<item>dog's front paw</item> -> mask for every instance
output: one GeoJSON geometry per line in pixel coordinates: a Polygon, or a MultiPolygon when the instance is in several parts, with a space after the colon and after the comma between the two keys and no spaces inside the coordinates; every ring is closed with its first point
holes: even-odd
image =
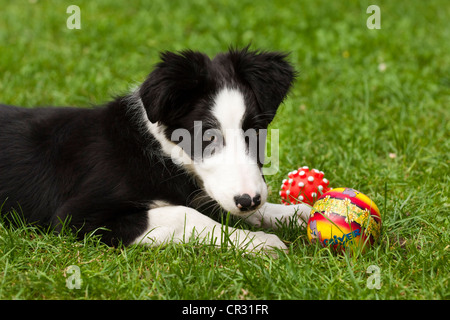
{"type": "Polygon", "coordinates": [[[274,257],[277,257],[278,255],[276,251],[279,250],[283,251],[287,253],[288,249],[286,245],[281,241],[279,237],[273,234],[269,234],[262,231],[256,232],[249,232],[246,237],[246,242],[241,243],[240,247],[246,251],[252,253],[261,252],[265,252],[274,257]]]}
{"type": "Polygon", "coordinates": [[[255,212],[249,214],[245,217],[245,221],[256,227],[268,228],[277,229],[281,225],[285,225],[289,226],[294,222],[298,222],[298,225],[302,226],[307,224],[311,210],[310,206],[306,204],[287,205],[267,203],[255,212]]]}

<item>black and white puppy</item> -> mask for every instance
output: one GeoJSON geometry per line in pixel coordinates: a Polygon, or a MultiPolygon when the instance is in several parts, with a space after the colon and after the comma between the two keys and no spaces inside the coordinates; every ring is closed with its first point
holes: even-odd
{"type": "Polygon", "coordinates": [[[13,210],[21,215],[26,222],[53,226],[58,230],[67,220],[80,236],[95,230],[108,245],[133,244],[161,245],[170,241],[181,242],[196,236],[218,246],[223,241],[248,250],[276,248],[285,249],[283,242],[276,235],[229,228],[229,239],[224,239],[219,217],[221,212],[229,212],[257,226],[275,228],[278,220],[287,220],[295,214],[304,219],[309,212],[307,205],[287,206],[267,203],[267,188],[262,172],[263,161],[251,141],[252,135],[263,142],[255,145],[265,146],[263,135],[257,133],[266,129],[293,83],[295,72],[282,53],[230,49],[211,60],[207,55],[189,50],[177,53],[165,52],[161,54],[161,60],[147,78],[136,90],[105,105],[93,108],[39,108],[29,109],[0,105],[0,198],[1,214],[9,219],[13,210]]]}

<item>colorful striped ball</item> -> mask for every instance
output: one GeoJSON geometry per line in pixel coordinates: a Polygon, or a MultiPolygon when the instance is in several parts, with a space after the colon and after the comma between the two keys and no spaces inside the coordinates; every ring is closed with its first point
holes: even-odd
{"type": "Polygon", "coordinates": [[[322,247],[330,247],[336,250],[344,251],[347,247],[365,249],[373,244],[379,237],[381,230],[381,217],[379,209],[372,200],[362,193],[356,190],[348,188],[335,188],[319,197],[313,206],[308,223],[307,230],[308,237],[311,243],[319,242],[322,247]]]}

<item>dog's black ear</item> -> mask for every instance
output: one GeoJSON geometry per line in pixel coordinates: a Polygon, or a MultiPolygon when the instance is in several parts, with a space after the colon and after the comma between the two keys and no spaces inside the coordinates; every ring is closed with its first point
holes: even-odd
{"type": "Polygon", "coordinates": [[[140,96],[146,110],[148,117],[151,122],[160,122],[165,124],[169,124],[187,113],[195,102],[203,93],[207,91],[210,85],[209,74],[211,60],[203,53],[187,50],[179,53],[167,52],[163,52],[160,56],[161,60],[140,87],[140,96]]]}
{"type": "Polygon", "coordinates": [[[249,51],[247,47],[241,50],[229,49],[228,58],[232,64],[237,77],[251,88],[254,93],[258,104],[264,114],[274,116],[279,106],[287,95],[295,79],[296,73],[292,65],[288,62],[287,58],[288,54],[277,52],[271,52],[249,51]]]}

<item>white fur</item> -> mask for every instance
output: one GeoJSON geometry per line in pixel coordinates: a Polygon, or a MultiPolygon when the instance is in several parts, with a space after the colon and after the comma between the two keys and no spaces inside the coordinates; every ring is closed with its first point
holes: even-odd
{"type": "Polygon", "coordinates": [[[262,207],[254,212],[246,214],[245,220],[249,223],[255,226],[264,228],[277,229],[280,224],[289,224],[291,218],[295,215],[298,224],[305,226],[309,218],[312,207],[306,204],[289,205],[279,204],[275,204],[266,202],[262,207]]]}
{"type": "Polygon", "coordinates": [[[283,250],[287,249],[284,243],[275,235],[268,234],[263,232],[254,232],[232,228],[228,228],[227,233],[224,232],[224,228],[220,223],[216,222],[192,208],[181,206],[166,206],[158,208],[152,209],[148,211],[148,218],[149,222],[148,229],[141,236],[136,239],[134,243],[154,246],[158,246],[166,244],[170,242],[179,243],[184,243],[194,238],[201,241],[205,244],[211,244],[217,246],[227,245],[228,246],[234,246],[249,252],[254,252],[263,250],[267,251],[275,248],[283,250]]]}

